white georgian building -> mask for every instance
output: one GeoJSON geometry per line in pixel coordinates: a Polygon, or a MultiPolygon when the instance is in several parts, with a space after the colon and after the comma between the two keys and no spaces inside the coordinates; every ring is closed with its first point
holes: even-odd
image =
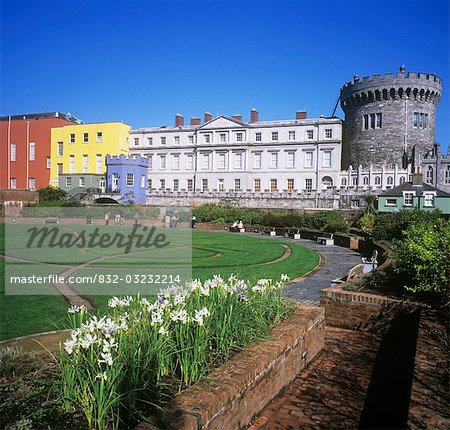
{"type": "Polygon", "coordinates": [[[338,117],[307,119],[305,111],[298,111],[295,119],[275,121],[258,121],[258,111],[252,109],[250,123],[243,122],[240,115],[227,116],[222,114],[213,119],[208,112],[202,125],[199,118],[192,118],[189,125],[184,125],[184,118],[178,114],[175,118],[175,126],[152,127],[130,130],[130,153],[146,156],[149,160],[149,192],[174,192],[190,191],[194,192],[235,191],[262,193],[290,192],[295,193],[321,191],[328,188],[339,188],[342,180],[341,169],[342,122],[338,117]]]}

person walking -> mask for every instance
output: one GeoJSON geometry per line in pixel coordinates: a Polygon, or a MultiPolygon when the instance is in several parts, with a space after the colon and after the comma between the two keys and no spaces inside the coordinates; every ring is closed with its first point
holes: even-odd
{"type": "Polygon", "coordinates": [[[165,226],[166,229],[170,228],[171,218],[169,214],[166,214],[164,218],[165,226]]]}
{"type": "Polygon", "coordinates": [[[108,226],[109,224],[110,212],[108,212],[106,213],[105,214],[104,218],[105,222],[105,226],[108,226]]]}

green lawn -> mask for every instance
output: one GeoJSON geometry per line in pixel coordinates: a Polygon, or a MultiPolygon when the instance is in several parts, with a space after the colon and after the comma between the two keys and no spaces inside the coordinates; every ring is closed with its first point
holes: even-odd
{"type": "MultiPolygon", "coordinates": [[[[310,250],[289,242],[285,244],[291,248],[291,255],[285,259],[273,262],[284,254],[283,241],[246,235],[218,232],[192,231],[192,249],[188,250],[192,255],[192,277],[204,280],[218,274],[227,277],[233,273],[241,278],[250,279],[267,277],[276,279],[283,273],[287,274],[291,279],[299,277],[310,271],[318,264],[319,258],[317,254],[310,250]]],[[[16,296],[4,294],[5,282],[4,260],[0,259],[1,270],[0,275],[0,339],[3,339],[55,329],[61,326],[66,317],[67,304],[61,297],[53,295],[39,296],[16,296]]],[[[135,273],[150,266],[149,257],[145,252],[138,251],[122,259],[119,264],[124,265],[124,271],[135,273]]],[[[68,261],[75,263],[87,261],[94,256],[75,250],[73,254],[63,249],[56,259],[63,264],[68,261]]],[[[90,270],[108,270],[108,264],[117,264],[117,257],[111,256],[107,260],[92,266],[90,270]]],[[[105,308],[109,295],[88,296],[101,310],[105,308]]],[[[186,250],[180,245],[179,256],[175,251],[172,261],[181,261],[181,256],[186,250]]],[[[0,245],[4,250],[4,225],[0,225],[0,245]]],[[[16,256],[26,257],[24,251],[18,248],[16,256]]],[[[86,269],[81,269],[77,274],[83,274],[86,269]]],[[[8,240],[8,250],[12,246],[8,240]]],[[[78,227],[71,226],[74,230],[78,227]]],[[[107,249],[105,255],[109,255],[107,249]]]]}

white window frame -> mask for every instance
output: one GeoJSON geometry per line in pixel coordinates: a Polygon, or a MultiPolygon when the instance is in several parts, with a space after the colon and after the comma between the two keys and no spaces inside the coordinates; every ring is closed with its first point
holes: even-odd
{"type": "Polygon", "coordinates": [[[436,193],[434,192],[425,192],[423,193],[424,197],[424,207],[429,208],[435,207],[436,193]],[[429,199],[431,196],[431,204],[429,199]]]}
{"type": "Polygon", "coordinates": [[[73,186],[72,185],[72,177],[68,176],[70,177],[66,177],[66,182],[65,180],[66,184],[65,183],[66,188],[73,186]]]}
{"type": "Polygon", "coordinates": [[[332,166],[332,151],[330,150],[324,150],[322,154],[322,167],[327,168],[333,167],[332,166]]]}
{"type": "Polygon", "coordinates": [[[304,167],[307,168],[311,168],[313,167],[314,151],[305,151],[304,167]]]}
{"type": "Polygon", "coordinates": [[[289,141],[295,140],[295,134],[296,134],[295,130],[290,130],[292,131],[288,131],[288,140],[291,140],[289,141]]]}
{"type": "Polygon", "coordinates": [[[217,168],[220,169],[225,169],[226,167],[226,154],[224,153],[218,153],[218,163],[217,168]]]}
{"type": "Polygon", "coordinates": [[[160,170],[165,170],[166,168],[166,155],[160,155],[160,170]]]}
{"type": "Polygon", "coordinates": [[[240,170],[244,169],[243,168],[243,153],[235,153],[234,156],[234,168],[240,170]]]}
{"type": "Polygon", "coordinates": [[[15,142],[10,144],[10,161],[16,161],[17,157],[16,147],[16,143],[15,142]]]}
{"type": "Polygon", "coordinates": [[[34,177],[30,177],[28,183],[28,187],[30,190],[34,190],[36,186],[36,179],[34,177]]]}
{"type": "Polygon", "coordinates": [[[100,131],[101,132],[97,132],[96,135],[96,141],[97,143],[101,143],[103,139],[103,133],[100,131]]]}
{"type": "Polygon", "coordinates": [[[194,168],[194,155],[192,154],[188,154],[187,157],[186,169],[189,170],[193,170],[194,168]]]}
{"type": "Polygon", "coordinates": [[[64,147],[63,142],[57,142],[57,153],[58,157],[62,157],[64,154],[64,147]]]}
{"type": "Polygon", "coordinates": [[[262,167],[262,152],[255,152],[254,155],[254,159],[253,168],[256,169],[261,169],[262,167]]]}
{"type": "Polygon", "coordinates": [[[403,194],[403,205],[405,206],[412,207],[414,203],[414,198],[415,194],[414,191],[404,191],[403,194]]]}
{"type": "Polygon", "coordinates": [[[36,145],[34,141],[33,142],[29,142],[29,161],[35,161],[36,149],[36,145]]]}
{"type": "Polygon", "coordinates": [[[134,174],[132,173],[127,173],[126,176],[126,186],[129,187],[134,187],[134,174]]]}
{"type": "Polygon", "coordinates": [[[179,170],[180,168],[180,155],[178,154],[173,154],[173,164],[172,168],[175,170],[179,170]]]}
{"type": "Polygon", "coordinates": [[[278,168],[278,152],[270,152],[270,167],[271,169],[275,169],[278,168]]]}
{"type": "Polygon", "coordinates": [[[295,151],[288,151],[286,157],[286,167],[289,168],[295,168],[295,151]]]}
{"type": "Polygon", "coordinates": [[[85,177],[81,176],[79,178],[79,187],[85,187],[85,177]]]}
{"type": "Polygon", "coordinates": [[[89,133],[85,132],[84,134],[83,132],[83,143],[88,143],[89,141],[89,133]]]}
{"type": "Polygon", "coordinates": [[[89,161],[88,156],[87,154],[83,154],[83,158],[82,173],[87,173],[88,171],[88,163],[89,161]]]}

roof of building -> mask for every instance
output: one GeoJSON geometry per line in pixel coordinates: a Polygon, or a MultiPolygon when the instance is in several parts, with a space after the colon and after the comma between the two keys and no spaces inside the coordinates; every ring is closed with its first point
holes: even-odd
{"type": "Polygon", "coordinates": [[[0,116],[0,121],[17,120],[35,119],[34,120],[40,119],[55,118],[59,118],[76,123],[80,123],[82,121],[69,113],[66,114],[56,111],[53,112],[30,113],[22,114],[10,115],[6,115],[0,116]]]}
{"type": "Polygon", "coordinates": [[[403,192],[414,191],[417,196],[421,196],[426,192],[435,192],[438,197],[450,197],[450,194],[424,183],[420,185],[413,185],[412,182],[406,182],[398,186],[387,190],[380,196],[387,197],[394,197],[403,196],[403,192]]]}

